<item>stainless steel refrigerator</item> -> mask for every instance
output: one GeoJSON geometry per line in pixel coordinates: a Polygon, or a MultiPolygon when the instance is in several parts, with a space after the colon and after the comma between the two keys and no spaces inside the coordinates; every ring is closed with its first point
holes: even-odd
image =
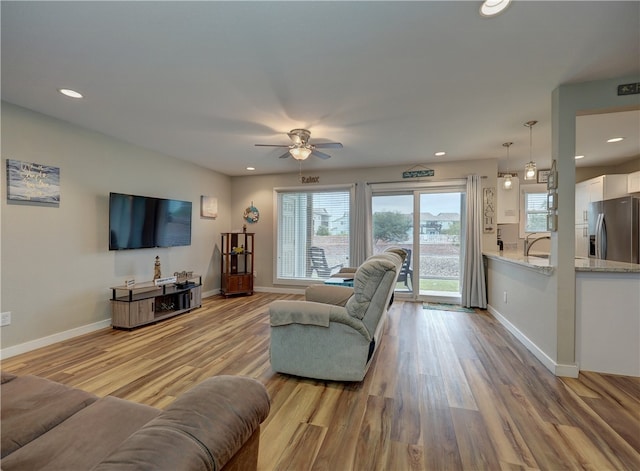
{"type": "Polygon", "coordinates": [[[591,203],[589,210],[589,257],[601,259],[639,264],[640,260],[640,198],[633,196],[619,198],[591,203]]]}

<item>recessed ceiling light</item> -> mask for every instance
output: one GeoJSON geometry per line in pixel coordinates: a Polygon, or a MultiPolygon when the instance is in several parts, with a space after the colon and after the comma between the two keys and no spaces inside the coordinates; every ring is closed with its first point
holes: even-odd
{"type": "Polygon", "coordinates": [[[625,138],[623,137],[617,137],[609,139],[605,142],[609,143],[613,143],[622,141],[625,138]]]}
{"type": "Polygon", "coordinates": [[[488,17],[492,17],[497,15],[505,10],[510,3],[511,0],[485,0],[482,4],[480,8],[480,12],[481,16],[488,17]]]}
{"type": "Polygon", "coordinates": [[[576,155],[575,158],[575,160],[583,159],[586,156],[582,155],[576,155]]]}
{"type": "Polygon", "coordinates": [[[437,152],[433,155],[438,156],[442,156],[446,155],[446,152],[442,151],[438,151],[440,152],[437,152]]]}
{"type": "Polygon", "coordinates": [[[82,94],[74,90],[70,89],[61,88],[57,90],[62,94],[68,97],[75,98],[83,98],[82,94]]]}
{"type": "Polygon", "coordinates": [[[246,167],[246,170],[250,171],[254,171],[255,169],[255,167],[246,167]]]}

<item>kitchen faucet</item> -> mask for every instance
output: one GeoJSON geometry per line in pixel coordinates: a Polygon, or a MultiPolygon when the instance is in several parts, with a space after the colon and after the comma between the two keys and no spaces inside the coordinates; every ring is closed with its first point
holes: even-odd
{"type": "Polygon", "coordinates": [[[524,246],[524,256],[528,256],[531,248],[535,243],[541,240],[547,239],[551,240],[550,236],[544,236],[538,237],[530,241],[530,237],[534,235],[538,235],[538,233],[530,233],[525,237],[524,246]]]}

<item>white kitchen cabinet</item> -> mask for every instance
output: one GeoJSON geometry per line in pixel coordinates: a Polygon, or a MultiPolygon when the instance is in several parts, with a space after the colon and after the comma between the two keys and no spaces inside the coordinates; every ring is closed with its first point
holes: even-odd
{"type": "Polygon", "coordinates": [[[635,172],[631,173],[627,176],[627,193],[640,193],[640,170],[635,172]]]}
{"type": "Polygon", "coordinates": [[[575,229],[575,257],[580,258],[588,258],[589,252],[589,241],[588,228],[587,224],[576,224],[575,229]]]}
{"type": "Polygon", "coordinates": [[[621,174],[617,175],[602,175],[576,184],[575,197],[575,224],[586,224],[588,220],[587,216],[590,203],[622,197],[627,195],[627,174],[621,174]]]}
{"type": "Polygon", "coordinates": [[[603,175],[586,181],[592,183],[589,187],[590,199],[591,202],[613,199],[627,195],[627,174],[619,174],[617,175],[603,175]]]}
{"type": "Polygon", "coordinates": [[[590,201],[589,186],[592,184],[588,181],[576,183],[575,198],[575,224],[586,224],[588,221],[587,217],[587,213],[590,201]]]}
{"type": "Polygon", "coordinates": [[[519,180],[516,176],[512,178],[512,188],[508,190],[503,189],[503,184],[504,178],[500,177],[497,180],[497,203],[496,208],[497,220],[497,224],[515,224],[519,223],[519,180]]]}
{"type": "Polygon", "coordinates": [[[576,184],[575,195],[575,253],[576,257],[588,257],[588,213],[590,204],[597,201],[601,201],[621,197],[627,195],[627,175],[621,174],[619,175],[602,175],[576,184]]]}

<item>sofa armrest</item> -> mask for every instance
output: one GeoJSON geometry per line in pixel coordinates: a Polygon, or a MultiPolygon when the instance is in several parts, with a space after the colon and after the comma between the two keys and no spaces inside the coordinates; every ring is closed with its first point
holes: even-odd
{"type": "Polygon", "coordinates": [[[270,406],[270,400],[265,388],[260,382],[249,378],[237,376],[217,376],[206,380],[180,396],[158,416],[127,438],[113,453],[93,469],[103,471],[115,469],[124,470],[152,469],[157,471],[172,470],[220,470],[244,445],[267,417],[270,406]]]}
{"type": "Polygon", "coordinates": [[[346,275],[354,275],[357,270],[357,267],[343,267],[336,273],[331,275],[331,277],[340,277],[346,275]]]}
{"type": "Polygon", "coordinates": [[[328,328],[332,322],[344,324],[359,332],[368,342],[372,338],[370,334],[362,321],[350,315],[344,307],[329,304],[307,301],[283,300],[271,302],[269,307],[271,327],[275,328],[294,324],[311,325],[328,328]]]}
{"type": "Polygon", "coordinates": [[[352,287],[323,285],[325,284],[310,285],[305,291],[305,297],[306,301],[319,302],[319,303],[330,304],[338,306],[345,306],[347,301],[352,296],[354,291],[352,287]]]}

